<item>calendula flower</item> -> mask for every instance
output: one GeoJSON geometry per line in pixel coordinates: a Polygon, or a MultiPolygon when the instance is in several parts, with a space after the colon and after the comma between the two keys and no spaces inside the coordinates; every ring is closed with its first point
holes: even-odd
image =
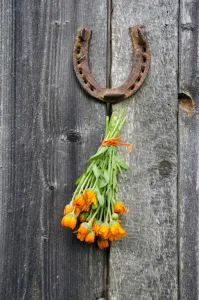
{"type": "Polygon", "coordinates": [[[109,231],[109,227],[108,223],[102,223],[100,226],[99,232],[98,235],[103,239],[107,239],[108,237],[109,231]]]}
{"type": "Polygon", "coordinates": [[[68,214],[67,214],[62,218],[61,225],[65,227],[67,227],[73,229],[74,229],[77,223],[77,218],[74,213],[70,213],[68,214]]]}
{"type": "Polygon", "coordinates": [[[95,232],[91,230],[86,236],[85,238],[85,242],[90,243],[88,244],[94,243],[95,239],[95,232]]]}
{"type": "Polygon", "coordinates": [[[72,212],[74,208],[71,204],[69,204],[65,206],[64,211],[64,215],[65,215],[72,212]]]}
{"type": "Polygon", "coordinates": [[[78,235],[77,233],[77,237],[80,241],[84,241],[86,236],[91,229],[91,227],[88,223],[84,222],[80,225],[80,226],[77,231],[78,235]]]}
{"type": "Polygon", "coordinates": [[[126,232],[121,226],[118,222],[113,221],[112,223],[111,221],[109,232],[109,239],[110,241],[117,240],[121,238],[126,236],[126,232]]]}
{"type": "Polygon", "coordinates": [[[99,249],[103,250],[104,249],[109,247],[109,243],[108,240],[99,238],[98,237],[97,242],[99,249]]]}
{"type": "Polygon", "coordinates": [[[119,233],[120,224],[117,222],[113,221],[110,223],[109,232],[109,239],[113,240],[114,239],[117,237],[118,237],[119,233]]]}
{"type": "Polygon", "coordinates": [[[93,227],[92,228],[96,235],[97,236],[98,236],[100,231],[100,227],[102,223],[101,221],[95,220],[93,224],[93,227]]]}
{"type": "Polygon", "coordinates": [[[88,212],[81,212],[79,216],[80,223],[81,222],[85,222],[88,216],[88,212]]]}
{"type": "Polygon", "coordinates": [[[86,204],[87,206],[92,204],[92,202],[95,206],[97,204],[97,200],[95,192],[91,190],[87,189],[84,191],[84,192],[83,196],[86,202],[86,204]]]}
{"type": "Polygon", "coordinates": [[[81,195],[79,195],[75,197],[73,204],[76,208],[82,208],[85,204],[85,200],[83,196],[81,195]]]}
{"type": "Polygon", "coordinates": [[[122,202],[116,202],[114,205],[114,212],[118,214],[119,215],[121,215],[123,213],[127,213],[127,209],[123,204],[122,202]]]}

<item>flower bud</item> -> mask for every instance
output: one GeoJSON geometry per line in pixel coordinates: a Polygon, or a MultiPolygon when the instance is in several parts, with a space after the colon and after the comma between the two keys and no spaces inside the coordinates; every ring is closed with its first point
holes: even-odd
{"type": "Polygon", "coordinates": [[[114,220],[116,220],[120,217],[119,216],[117,213],[113,213],[111,217],[113,221],[114,220]]]}
{"type": "Polygon", "coordinates": [[[79,218],[80,222],[85,222],[88,216],[88,212],[82,212],[81,214],[80,212],[79,218]]]}

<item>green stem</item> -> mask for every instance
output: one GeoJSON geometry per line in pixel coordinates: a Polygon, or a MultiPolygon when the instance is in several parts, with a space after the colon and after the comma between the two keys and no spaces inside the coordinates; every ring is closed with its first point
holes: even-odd
{"type": "Polygon", "coordinates": [[[115,138],[116,137],[119,135],[122,128],[127,119],[127,117],[125,117],[119,126],[117,132],[113,134],[115,138]]]}
{"type": "Polygon", "coordinates": [[[102,206],[99,206],[93,215],[89,222],[90,223],[91,223],[97,214],[99,210],[101,207],[102,206]]]}
{"type": "Polygon", "coordinates": [[[79,183],[74,193],[73,198],[74,199],[76,195],[78,195],[83,190],[84,186],[90,178],[91,174],[91,173],[87,175],[85,179],[82,183],[81,185],[81,182],[79,183]]]}
{"type": "Polygon", "coordinates": [[[105,208],[101,207],[100,217],[100,221],[102,221],[102,218],[104,209],[105,208]]]}
{"type": "Polygon", "coordinates": [[[90,184],[92,180],[92,176],[91,175],[85,187],[84,186],[84,190],[86,190],[90,184]]]}
{"type": "Polygon", "coordinates": [[[93,210],[92,209],[91,209],[89,214],[87,218],[88,222],[91,217],[93,212],[93,210]]]}
{"type": "Polygon", "coordinates": [[[107,207],[106,222],[108,221],[108,217],[109,215],[111,220],[111,214],[109,213],[111,213],[110,209],[111,201],[113,186],[112,176],[113,170],[113,161],[114,149],[115,151],[114,147],[112,147],[110,152],[109,163],[108,170],[109,174],[110,182],[109,190],[107,200],[107,207]]]}
{"type": "Polygon", "coordinates": [[[106,116],[106,123],[105,136],[105,140],[107,135],[108,134],[109,128],[109,120],[110,120],[108,116],[106,116]]]}
{"type": "Polygon", "coordinates": [[[98,179],[96,179],[94,184],[93,187],[94,188],[95,188],[98,181],[98,179]]]}

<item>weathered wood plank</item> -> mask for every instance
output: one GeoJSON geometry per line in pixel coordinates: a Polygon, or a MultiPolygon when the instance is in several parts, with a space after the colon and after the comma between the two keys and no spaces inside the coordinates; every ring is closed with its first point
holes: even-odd
{"type": "MultiPolygon", "coordinates": [[[[4,0],[0,2],[0,145],[1,143],[0,152],[0,242],[0,286],[1,288],[5,278],[3,277],[4,271],[5,261],[4,259],[8,250],[5,238],[6,233],[7,235],[6,220],[7,216],[10,212],[9,202],[12,198],[12,194],[11,189],[12,189],[11,176],[12,165],[11,144],[12,134],[11,130],[13,122],[12,114],[13,96],[13,90],[12,86],[13,80],[12,76],[13,68],[13,27],[14,23],[13,16],[13,0],[4,0]]],[[[3,299],[2,291],[0,287],[0,297],[3,299]]]]}
{"type": "Polygon", "coordinates": [[[199,56],[198,52],[199,28],[198,12],[199,8],[199,4],[197,0],[181,0],[180,23],[180,45],[179,49],[180,57],[180,62],[179,83],[180,93],[187,93],[191,95],[196,105],[192,115],[186,112],[192,108],[192,103],[190,98],[182,97],[179,98],[180,103],[179,114],[179,189],[180,227],[180,295],[182,300],[194,300],[198,299],[199,284],[198,281],[198,272],[199,268],[198,253],[199,249],[198,244],[198,233],[199,211],[198,198],[199,200],[198,187],[198,168],[199,146],[198,142],[199,118],[199,113],[198,109],[199,101],[199,56]]]}
{"type": "Polygon", "coordinates": [[[100,83],[106,85],[106,0],[67,1],[21,0],[16,2],[15,13],[15,90],[12,119],[14,117],[12,146],[13,164],[12,174],[7,174],[12,181],[8,182],[10,190],[9,198],[3,200],[7,203],[7,214],[2,216],[4,224],[1,240],[6,249],[0,261],[4,261],[3,275],[0,288],[3,299],[53,299],[90,300],[104,297],[104,254],[94,246],[88,246],[78,241],[72,231],[63,229],[60,224],[64,206],[69,201],[74,190],[74,182],[84,169],[88,157],[93,154],[99,144],[99,138],[104,130],[105,106],[87,97],[78,84],[72,68],[72,49],[77,27],[85,25],[92,27],[93,31],[91,50],[91,60],[93,72],[100,83]]]}
{"type": "Polygon", "coordinates": [[[161,1],[157,0],[141,2],[133,0],[129,1],[119,1],[113,0],[113,48],[112,81],[114,86],[121,84],[128,76],[131,66],[131,55],[132,51],[128,27],[143,23],[146,27],[150,45],[152,62],[149,76],[140,91],[124,104],[115,106],[115,111],[125,105],[128,122],[124,130],[124,140],[134,143],[133,153],[128,154],[124,148],[120,152],[133,170],[127,175],[126,183],[120,183],[120,196],[124,201],[129,209],[128,215],[123,218],[124,225],[127,231],[127,238],[112,245],[110,256],[109,289],[110,300],[129,300],[178,299],[177,274],[178,255],[177,244],[177,105],[178,38],[178,1],[161,1]]]}

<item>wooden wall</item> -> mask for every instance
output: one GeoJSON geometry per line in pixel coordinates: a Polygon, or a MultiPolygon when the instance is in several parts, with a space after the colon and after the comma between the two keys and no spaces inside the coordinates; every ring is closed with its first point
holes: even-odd
{"type": "Polygon", "coordinates": [[[143,1],[131,0],[17,0],[2,0],[0,4],[0,104],[1,121],[0,126],[1,148],[0,165],[0,300],[167,300],[198,300],[198,214],[198,138],[199,122],[198,113],[199,91],[198,37],[199,31],[199,4],[197,0],[149,0],[143,1]],[[76,31],[79,26],[90,26],[93,31],[89,54],[92,73],[101,85],[117,86],[125,80],[130,72],[132,48],[127,27],[142,24],[146,26],[151,52],[151,69],[143,87],[131,98],[111,108],[116,112],[123,106],[129,118],[123,133],[125,141],[133,143],[134,148],[130,154],[124,149],[120,149],[120,153],[132,169],[127,175],[126,182],[120,183],[120,195],[130,212],[122,218],[128,234],[126,238],[112,244],[110,251],[99,251],[95,245],[90,246],[79,242],[71,231],[63,229],[60,224],[64,205],[69,202],[74,189],[74,182],[83,171],[87,160],[96,150],[100,143],[104,128],[106,107],[86,94],[76,80],[72,65],[72,50],[76,31]]]}
{"type": "Polygon", "coordinates": [[[124,219],[127,231],[127,238],[117,243],[111,248],[110,263],[110,298],[116,300],[125,299],[140,299],[144,300],[161,299],[177,299],[177,287],[178,283],[177,266],[178,262],[177,239],[177,108],[178,96],[177,92],[178,50],[178,1],[162,1],[156,0],[144,2],[132,1],[115,1],[113,3],[113,54],[112,75],[113,85],[118,85],[125,80],[130,68],[129,63],[132,51],[128,33],[128,25],[146,24],[151,52],[151,66],[149,75],[145,84],[136,95],[122,105],[118,105],[115,109],[125,106],[128,117],[128,122],[124,131],[125,140],[132,141],[134,146],[132,154],[122,153],[133,170],[128,175],[126,184],[121,185],[121,197],[128,203],[129,213],[124,219]]]}

